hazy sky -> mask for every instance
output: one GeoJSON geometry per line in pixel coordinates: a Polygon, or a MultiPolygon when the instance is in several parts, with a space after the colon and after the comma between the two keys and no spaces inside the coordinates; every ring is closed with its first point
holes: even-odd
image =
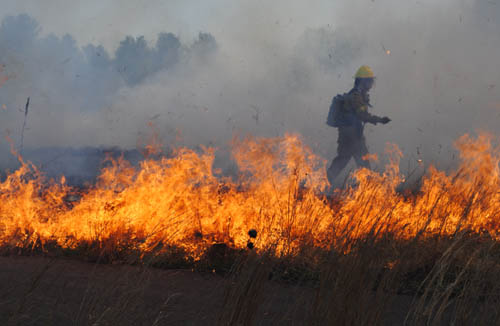
{"type": "Polygon", "coordinates": [[[388,20],[408,21],[421,20],[426,11],[443,10],[443,14],[449,15],[458,13],[469,1],[459,0],[430,0],[408,1],[378,0],[317,0],[313,1],[293,0],[276,0],[272,1],[258,0],[197,0],[95,0],[77,1],[55,0],[3,0],[1,16],[26,13],[38,20],[43,28],[43,33],[54,33],[61,36],[68,33],[74,36],[81,44],[94,43],[102,44],[109,48],[115,48],[118,42],[126,35],[144,35],[154,37],[158,32],[169,31],[186,38],[191,38],[200,31],[209,31],[228,47],[235,43],[240,47],[249,44],[259,47],[269,46],[269,42],[290,46],[306,29],[356,23],[362,28],[371,29],[388,20]],[[458,5],[456,11],[447,13],[450,4],[458,5]]]}
{"type": "MultiPolygon", "coordinates": [[[[148,129],[147,122],[153,119],[162,137],[169,142],[181,131],[186,144],[226,144],[236,130],[266,136],[281,135],[288,131],[301,133],[314,150],[328,160],[335,155],[336,131],[323,123],[333,94],[349,91],[355,70],[362,64],[370,64],[377,75],[377,84],[372,93],[375,114],[391,116],[390,125],[368,127],[366,133],[371,152],[382,153],[387,141],[394,142],[402,148],[408,158],[422,156],[428,161],[448,160],[454,139],[465,133],[485,130],[498,134],[500,122],[500,65],[500,2],[481,0],[428,0],[406,1],[384,0],[275,0],[271,1],[255,0],[167,1],[107,0],[66,1],[62,0],[2,0],[0,21],[9,15],[27,14],[37,20],[41,29],[41,39],[52,33],[61,39],[67,33],[82,47],[88,44],[103,45],[112,58],[125,36],[144,36],[152,48],[159,33],[168,32],[177,35],[186,49],[196,40],[199,32],[210,33],[218,44],[217,54],[207,59],[188,55],[173,69],[161,70],[135,85],[123,85],[117,82],[105,105],[89,109],[82,103],[73,103],[74,95],[93,97],[99,90],[93,81],[61,92],[69,81],[59,82],[53,71],[68,79],[67,61],[54,66],[47,65],[41,73],[48,79],[34,81],[32,72],[15,72],[19,85],[0,94],[20,107],[26,96],[38,90],[40,95],[33,98],[33,116],[25,138],[27,146],[113,146],[134,147],[148,129]]],[[[2,130],[20,125],[22,112],[0,118],[2,130]]],[[[4,57],[0,61],[13,71],[25,59],[4,57]]],[[[44,66],[44,57],[35,53],[29,58],[44,66]]],[[[116,78],[111,72],[104,77],[113,82],[116,78]]]]}

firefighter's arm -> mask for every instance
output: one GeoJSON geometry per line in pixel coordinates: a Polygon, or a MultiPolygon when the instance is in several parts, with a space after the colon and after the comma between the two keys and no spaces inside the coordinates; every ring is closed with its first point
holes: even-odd
{"type": "Polygon", "coordinates": [[[381,123],[385,124],[392,120],[387,117],[381,117],[373,115],[368,112],[368,106],[363,100],[361,94],[353,94],[351,99],[352,103],[352,107],[358,119],[364,122],[374,124],[381,123]]]}
{"type": "Polygon", "coordinates": [[[370,123],[374,124],[381,123],[385,124],[392,120],[387,117],[381,117],[374,115],[370,114],[367,110],[367,106],[362,106],[356,109],[355,108],[355,113],[359,120],[364,121],[362,122],[370,123]]]}

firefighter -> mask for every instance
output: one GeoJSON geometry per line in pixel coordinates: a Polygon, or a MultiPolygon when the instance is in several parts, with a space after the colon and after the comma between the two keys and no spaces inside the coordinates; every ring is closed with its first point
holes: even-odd
{"type": "Polygon", "coordinates": [[[369,162],[363,158],[368,152],[365,139],[363,132],[365,123],[370,123],[375,124],[379,123],[386,124],[391,121],[388,117],[380,117],[369,113],[367,109],[371,107],[369,100],[369,95],[368,93],[373,86],[375,81],[374,73],[370,67],[364,65],[359,68],[355,76],[355,81],[354,86],[351,91],[344,95],[344,110],[349,112],[353,115],[348,125],[343,125],[338,127],[338,138],[337,157],[335,157],[327,171],[328,181],[332,187],[335,179],[345,167],[353,156],[358,167],[370,168],[369,162]]]}

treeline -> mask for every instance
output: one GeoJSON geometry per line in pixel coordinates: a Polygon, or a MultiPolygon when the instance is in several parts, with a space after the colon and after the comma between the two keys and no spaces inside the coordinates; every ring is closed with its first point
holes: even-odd
{"type": "MultiPolygon", "coordinates": [[[[167,32],[159,33],[155,42],[148,40],[143,36],[126,36],[119,44],[115,51],[110,53],[101,45],[89,44],[80,48],[73,36],[68,34],[61,37],[51,34],[42,37],[40,24],[26,13],[16,16],[8,16],[0,24],[0,63],[3,67],[3,73],[9,80],[0,90],[3,104],[9,104],[9,100],[14,101],[14,95],[22,90],[29,89],[32,96],[38,95],[57,103],[63,94],[70,95],[73,106],[98,109],[104,99],[114,93],[122,86],[136,86],[160,71],[173,70],[183,61],[189,60],[194,57],[202,58],[213,54],[217,48],[217,42],[211,34],[200,32],[197,38],[188,44],[183,43],[176,35],[167,32]]],[[[64,102],[56,104],[69,104],[64,102]]]]}

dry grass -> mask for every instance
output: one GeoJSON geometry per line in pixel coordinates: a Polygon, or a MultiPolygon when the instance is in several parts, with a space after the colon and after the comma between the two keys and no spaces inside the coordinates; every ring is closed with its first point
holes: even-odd
{"type": "Polygon", "coordinates": [[[477,235],[464,232],[449,238],[436,238],[418,242],[398,242],[385,239],[361,241],[354,251],[343,255],[333,250],[324,256],[317,270],[317,277],[314,281],[298,280],[291,286],[297,295],[287,302],[283,310],[272,321],[264,314],[266,302],[272,296],[268,291],[272,283],[283,284],[283,275],[270,273],[280,263],[266,256],[253,256],[240,265],[231,279],[221,319],[221,325],[411,325],[498,325],[500,321],[500,281],[497,276],[500,271],[500,248],[497,242],[477,235]]]}
{"type": "MultiPolygon", "coordinates": [[[[89,237],[69,236],[79,232],[89,214],[73,215],[73,210],[50,204],[57,197],[32,195],[44,190],[35,187],[21,197],[18,190],[25,185],[22,175],[14,180],[15,189],[2,194],[14,210],[26,197],[45,204],[42,217],[28,205],[29,220],[22,211],[15,214],[6,209],[5,216],[10,217],[11,233],[4,234],[3,254],[39,255],[74,258],[98,263],[139,265],[134,273],[126,273],[102,283],[106,276],[90,280],[69,300],[67,296],[75,286],[70,284],[65,289],[64,278],[47,280],[50,264],[33,273],[21,289],[1,288],[0,317],[3,324],[118,325],[184,324],[259,325],[500,325],[500,247],[498,232],[500,224],[498,149],[492,154],[487,140],[470,141],[466,136],[461,143],[464,161],[460,168],[449,175],[436,171],[422,181],[420,189],[406,195],[395,190],[401,181],[397,162],[382,175],[363,169],[355,175],[359,184],[332,200],[304,187],[302,180],[308,178],[312,170],[299,171],[307,162],[297,149],[300,144],[295,138],[285,141],[286,146],[276,155],[268,148],[252,151],[258,144],[243,148],[239,154],[243,165],[249,157],[255,159],[248,170],[260,181],[242,190],[234,183],[221,192],[219,180],[209,173],[209,165],[193,153],[169,163],[192,162],[179,170],[192,181],[181,179],[184,191],[180,192],[167,177],[158,178],[171,192],[155,195],[155,201],[150,201],[155,183],[136,184],[135,171],[127,174],[128,188],[117,182],[119,174],[111,173],[108,180],[121,191],[107,186],[88,196],[82,211],[103,211],[104,222],[98,219],[89,237]],[[149,283],[150,267],[190,269],[224,276],[223,291],[207,292],[203,302],[188,303],[183,307],[211,311],[177,319],[169,311],[172,295],[152,302],[149,283]],[[248,226],[258,229],[257,239],[250,235],[254,249],[245,249],[248,226]],[[291,156],[285,170],[279,160],[284,154],[291,156]],[[54,206],[63,212],[59,220],[52,217],[54,206]],[[195,166],[204,168],[196,175],[194,186],[191,178],[195,166]],[[61,221],[72,231],[69,235],[58,228],[61,221]],[[132,226],[124,222],[133,220],[130,214],[142,217],[132,226]],[[126,199],[119,205],[115,203],[117,192],[126,199]],[[142,191],[144,202],[137,201],[136,189],[142,191]],[[40,300],[40,291],[47,291],[47,301],[40,300]],[[44,239],[36,230],[47,226],[44,239]],[[160,210],[157,205],[165,198],[169,199],[160,210]],[[51,241],[54,232],[60,234],[59,239],[51,241]],[[145,232],[142,227],[147,224],[153,231],[145,232]],[[123,210],[128,204],[136,210],[123,210]],[[172,220],[162,218],[166,211],[172,220]],[[62,304],[68,300],[74,304],[69,306],[62,304]],[[253,170],[253,165],[265,168],[253,170]],[[182,214],[174,215],[177,208],[182,214]]],[[[149,162],[144,171],[158,169],[160,175],[170,168],[149,162]]]]}
{"type": "MultiPolygon", "coordinates": [[[[336,248],[327,251],[305,246],[299,255],[276,257],[272,247],[259,252],[235,250],[221,245],[215,258],[213,253],[205,255],[202,261],[192,262],[185,266],[204,271],[223,272],[225,294],[212,297],[219,307],[211,312],[213,321],[220,325],[399,325],[495,325],[500,323],[500,278],[500,244],[487,235],[458,230],[454,236],[422,237],[398,241],[388,233],[382,236],[351,239],[343,239],[339,242],[349,247],[349,252],[336,248]]],[[[33,272],[21,289],[2,286],[0,293],[0,323],[8,325],[173,325],[168,304],[175,296],[167,295],[161,300],[152,301],[148,295],[150,265],[174,269],[176,265],[165,263],[178,253],[144,261],[132,272],[106,277],[103,273],[90,277],[84,287],[65,283],[64,271],[60,271],[58,276],[47,276],[47,272],[53,269],[54,259],[33,272]]],[[[194,315],[192,325],[203,324],[194,315]]]]}
{"type": "MultiPolygon", "coordinates": [[[[429,229],[429,223],[424,223],[414,237],[405,239],[393,234],[386,218],[376,222],[364,236],[355,235],[355,227],[347,222],[344,229],[335,230],[337,235],[329,249],[316,247],[307,237],[302,238],[299,246],[286,254],[278,254],[275,245],[254,240],[258,249],[235,249],[226,244],[218,244],[210,247],[196,260],[180,248],[173,246],[159,246],[159,250],[144,254],[135,249],[134,243],[125,239],[106,239],[100,242],[83,244],[70,250],[46,242],[43,246],[2,247],[4,255],[37,255],[74,258],[96,263],[139,265],[134,272],[127,272],[111,279],[102,275],[88,279],[84,288],[73,291],[74,285],[65,284],[64,271],[48,280],[46,274],[51,268],[52,261],[34,271],[22,289],[3,287],[0,292],[0,323],[8,325],[160,325],[176,324],[169,312],[169,304],[174,296],[168,295],[153,303],[148,295],[150,267],[173,269],[186,268],[203,272],[217,273],[225,277],[224,294],[207,299],[216,302],[217,309],[211,310],[211,320],[218,325],[363,325],[500,325],[500,243],[486,232],[478,233],[467,229],[468,210],[466,204],[462,218],[465,223],[459,223],[454,234],[438,233],[429,229]],[[46,292],[47,296],[34,295],[37,291],[46,292]]],[[[185,324],[202,325],[201,318],[194,316],[181,319],[185,324]]],[[[298,200],[291,205],[302,204],[298,200]]]]}

